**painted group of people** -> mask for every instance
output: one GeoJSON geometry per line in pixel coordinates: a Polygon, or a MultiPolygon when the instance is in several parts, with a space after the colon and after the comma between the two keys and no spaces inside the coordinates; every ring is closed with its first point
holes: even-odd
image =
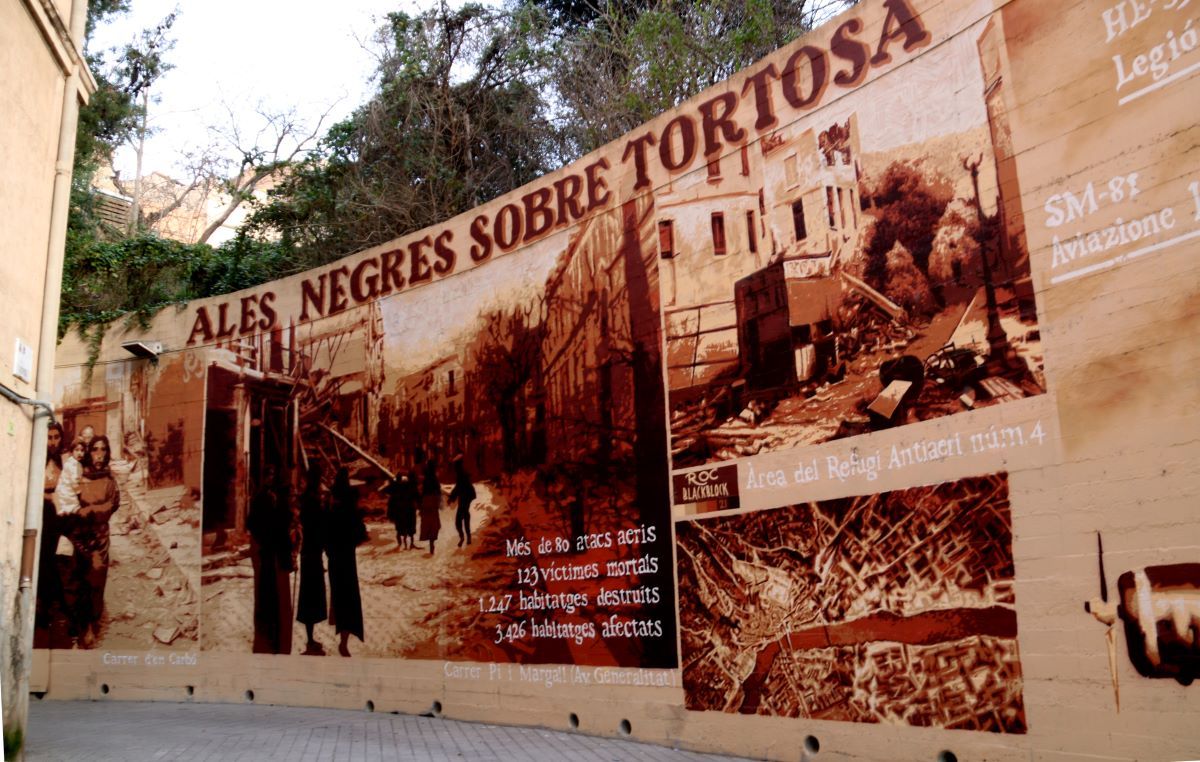
{"type": "MultiPolygon", "coordinates": [[[[358,489],[351,484],[347,468],[339,468],[328,496],[323,489],[321,464],[313,462],[308,469],[305,486],[299,500],[299,561],[298,590],[295,619],[305,625],[307,638],[304,655],[324,655],[325,649],[315,637],[316,625],[328,620],[339,637],[338,654],[349,657],[349,636],[364,640],[364,626],[355,549],[367,540],[366,528],[359,509],[358,489]]],[[[295,565],[291,507],[275,482],[275,471],[268,467],[251,503],[247,520],[255,582],[254,653],[291,653],[292,608],[290,584],[295,565]]]]}
{"type": "Polygon", "coordinates": [[[63,426],[55,421],[48,428],[38,592],[38,624],[49,628],[53,609],[57,606],[67,620],[68,634],[80,648],[94,648],[99,638],[105,607],[105,591],[110,563],[110,520],[121,504],[120,489],[112,473],[112,450],[107,436],[95,434],[93,427],[85,426],[67,448],[63,426]],[[70,578],[74,588],[74,601],[68,601],[66,580],[61,577],[56,558],[59,539],[66,537],[74,550],[70,578]]]}
{"type": "MultiPolygon", "coordinates": [[[[434,554],[441,527],[442,488],[438,477],[436,455],[427,456],[419,449],[414,455],[415,467],[408,472],[395,475],[383,491],[388,495],[387,517],[395,526],[397,543],[400,549],[415,549],[414,538],[417,534],[417,518],[420,518],[420,541],[428,542],[429,556],[434,554]]],[[[449,495],[450,502],[456,503],[455,527],[459,537],[458,547],[471,543],[470,505],[476,499],[477,494],[462,457],[454,458],[455,483],[449,495]]]]}
{"type": "MultiPolygon", "coordinates": [[[[351,483],[347,467],[339,467],[328,495],[322,487],[322,467],[315,461],[310,464],[296,513],[272,467],[265,467],[258,489],[250,503],[246,526],[249,534],[254,575],[254,653],[291,653],[293,602],[291,584],[298,556],[298,593],[295,598],[295,619],[306,628],[305,655],[324,655],[325,649],[316,638],[316,626],[328,620],[339,637],[338,653],[350,657],[349,637],[365,641],[356,549],[369,539],[359,504],[359,490],[351,483]],[[293,516],[298,515],[298,548],[293,516]]],[[[441,528],[442,486],[438,478],[436,457],[416,452],[416,467],[391,479],[382,491],[387,495],[387,515],[396,527],[397,545],[402,549],[415,549],[419,523],[419,539],[427,544],[432,557],[441,528]]],[[[455,523],[460,546],[471,543],[470,505],[478,496],[461,457],[454,460],[455,482],[448,499],[456,505],[455,523]]]]}

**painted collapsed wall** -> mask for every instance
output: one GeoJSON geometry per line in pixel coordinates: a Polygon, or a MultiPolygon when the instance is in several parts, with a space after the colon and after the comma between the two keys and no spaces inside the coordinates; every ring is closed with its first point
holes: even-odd
{"type": "Polygon", "coordinates": [[[146,332],[111,332],[90,372],[81,343],[63,343],[58,400],[69,439],[89,427],[112,442],[119,509],[62,521],[55,560],[64,592],[44,604],[37,643],[50,650],[49,695],[251,700],[441,712],[458,717],[541,724],[777,758],[835,752],[869,759],[928,758],[945,749],[965,758],[1180,757],[1195,747],[1198,558],[1197,313],[1200,198],[1196,8],[1187,2],[868,1],[704,94],[565,169],[448,222],[292,278],[160,314],[146,332]],[[84,643],[77,600],[100,587],[103,607],[84,643]],[[124,359],[127,340],[161,341],[158,362],[124,359]],[[98,534],[108,537],[105,554],[79,552],[98,534]]]}

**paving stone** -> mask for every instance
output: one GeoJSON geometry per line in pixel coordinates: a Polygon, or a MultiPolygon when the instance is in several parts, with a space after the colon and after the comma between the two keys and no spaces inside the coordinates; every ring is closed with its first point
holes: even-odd
{"type": "Polygon", "coordinates": [[[502,726],[408,715],[279,706],[115,701],[80,702],[31,699],[25,759],[35,762],[79,760],[134,762],[166,760],[247,760],[372,760],[404,762],[430,760],[519,760],[531,762],[693,762],[731,760],[738,758],[696,753],[630,741],[534,728],[502,726]]]}

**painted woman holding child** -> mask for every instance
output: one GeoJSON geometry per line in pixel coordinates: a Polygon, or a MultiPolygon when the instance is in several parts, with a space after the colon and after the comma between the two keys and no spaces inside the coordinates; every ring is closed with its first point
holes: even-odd
{"type": "Polygon", "coordinates": [[[104,598],[110,561],[110,520],[120,506],[120,491],[111,470],[111,447],[107,436],[99,435],[86,442],[86,449],[77,468],[73,464],[65,463],[55,491],[59,530],[73,545],[75,558],[74,577],[76,584],[76,600],[70,618],[72,632],[81,648],[93,648],[99,636],[104,607],[104,598]]]}

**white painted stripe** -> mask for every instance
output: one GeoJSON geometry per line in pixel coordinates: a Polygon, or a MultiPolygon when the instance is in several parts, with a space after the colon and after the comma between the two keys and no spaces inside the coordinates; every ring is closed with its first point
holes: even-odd
{"type": "Polygon", "coordinates": [[[1052,277],[1050,283],[1055,284],[1071,280],[1102,270],[1110,268],[1141,256],[1155,252],[1195,238],[1200,237],[1200,228],[1161,242],[1140,248],[1128,253],[1067,273],[1052,277]]]}
{"type": "Polygon", "coordinates": [[[1200,60],[1168,77],[1127,95],[1118,101],[1118,106],[1124,106],[1125,104],[1151,92],[1155,91],[1187,75],[1200,68],[1200,60]]]}

